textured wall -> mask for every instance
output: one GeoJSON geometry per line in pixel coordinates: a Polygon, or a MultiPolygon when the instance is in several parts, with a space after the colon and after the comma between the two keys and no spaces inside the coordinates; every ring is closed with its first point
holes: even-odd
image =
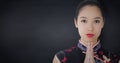
{"type": "MultiPolygon", "coordinates": [[[[77,30],[74,26],[73,18],[74,18],[75,9],[77,5],[80,1],[78,0],[17,0],[19,1],[11,0],[5,0],[1,2],[0,3],[1,7],[0,12],[1,32],[0,53],[0,57],[4,62],[1,63],[51,63],[53,58],[54,54],[60,50],[62,50],[68,48],[73,45],[76,45],[79,39],[79,36],[77,30]]],[[[108,50],[120,53],[120,38],[119,40],[120,34],[120,6],[119,1],[115,0],[104,0],[105,3],[108,10],[108,11],[105,12],[110,14],[106,17],[105,26],[102,36],[102,43],[108,50]]]]}

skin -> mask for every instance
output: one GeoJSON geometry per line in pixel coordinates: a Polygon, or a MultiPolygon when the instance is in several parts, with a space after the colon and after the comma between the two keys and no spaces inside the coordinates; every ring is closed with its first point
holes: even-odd
{"type": "Polygon", "coordinates": [[[79,14],[77,20],[74,20],[76,28],[78,29],[79,34],[81,37],[80,42],[87,47],[86,57],[85,58],[84,63],[95,63],[93,53],[93,49],[94,45],[99,41],[97,41],[102,29],[104,25],[102,14],[100,10],[97,6],[92,6],[88,5],[84,7],[79,11],[79,14]],[[85,34],[94,34],[94,36],[93,37],[89,37],[85,34]]]}
{"type": "MultiPolygon", "coordinates": [[[[83,45],[87,47],[87,50],[85,58],[84,63],[95,63],[93,53],[93,49],[94,45],[99,41],[97,41],[102,29],[104,25],[102,14],[99,8],[96,6],[86,5],[88,6],[84,6],[79,12],[78,18],[76,19],[74,19],[74,21],[75,25],[78,30],[80,37],[81,35],[80,41],[83,45]],[[89,34],[87,33],[92,34],[94,34],[94,36],[90,38],[85,34],[89,34]]],[[[57,57],[56,55],[53,60],[53,63],[60,63],[60,62],[57,57]]]]}
{"type": "Polygon", "coordinates": [[[60,62],[55,54],[53,61],[53,63],[60,63],[60,62]]]}
{"type": "Polygon", "coordinates": [[[76,28],[78,29],[79,34],[81,37],[80,41],[81,39],[81,43],[82,41],[85,45],[86,44],[89,42],[93,42],[91,43],[96,44],[97,41],[102,29],[104,25],[103,19],[100,9],[96,6],[92,6],[88,5],[84,7],[83,6],[82,10],[80,10],[77,20],[76,19],[74,20],[76,28]],[[90,38],[85,34],[89,34],[87,33],[93,34],[95,35],[91,38],[90,38]]]}

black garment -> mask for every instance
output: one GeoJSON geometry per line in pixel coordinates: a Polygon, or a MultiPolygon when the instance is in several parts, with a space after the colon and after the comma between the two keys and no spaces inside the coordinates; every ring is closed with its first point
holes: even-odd
{"type": "MultiPolygon", "coordinates": [[[[79,46],[72,47],[69,49],[64,50],[57,53],[56,55],[60,62],[63,63],[84,63],[85,55],[86,55],[83,49],[86,49],[84,45],[81,46],[83,47],[77,47],[79,46]]],[[[96,51],[94,54],[94,58],[96,63],[118,63],[120,59],[120,57],[117,55],[113,53],[107,51],[102,48],[104,47],[101,47],[97,50],[96,51]]],[[[97,44],[95,47],[98,46],[97,44]]]]}

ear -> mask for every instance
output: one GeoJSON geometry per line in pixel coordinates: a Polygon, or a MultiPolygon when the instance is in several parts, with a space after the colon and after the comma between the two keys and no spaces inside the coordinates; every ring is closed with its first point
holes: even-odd
{"type": "Polygon", "coordinates": [[[76,28],[78,28],[77,21],[74,17],[74,23],[76,28]]]}

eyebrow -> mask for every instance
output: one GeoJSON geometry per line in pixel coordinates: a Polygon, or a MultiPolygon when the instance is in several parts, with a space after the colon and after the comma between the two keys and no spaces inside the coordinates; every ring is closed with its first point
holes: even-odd
{"type": "MultiPolygon", "coordinates": [[[[96,18],[92,18],[95,19],[101,19],[101,17],[94,17],[96,18]]],[[[79,17],[81,18],[88,19],[87,17],[81,16],[83,17],[79,17]]]]}
{"type": "Polygon", "coordinates": [[[101,17],[96,17],[93,19],[101,19],[101,17]]]}
{"type": "Polygon", "coordinates": [[[88,18],[83,16],[79,18],[83,18],[87,19],[88,18]]]}

